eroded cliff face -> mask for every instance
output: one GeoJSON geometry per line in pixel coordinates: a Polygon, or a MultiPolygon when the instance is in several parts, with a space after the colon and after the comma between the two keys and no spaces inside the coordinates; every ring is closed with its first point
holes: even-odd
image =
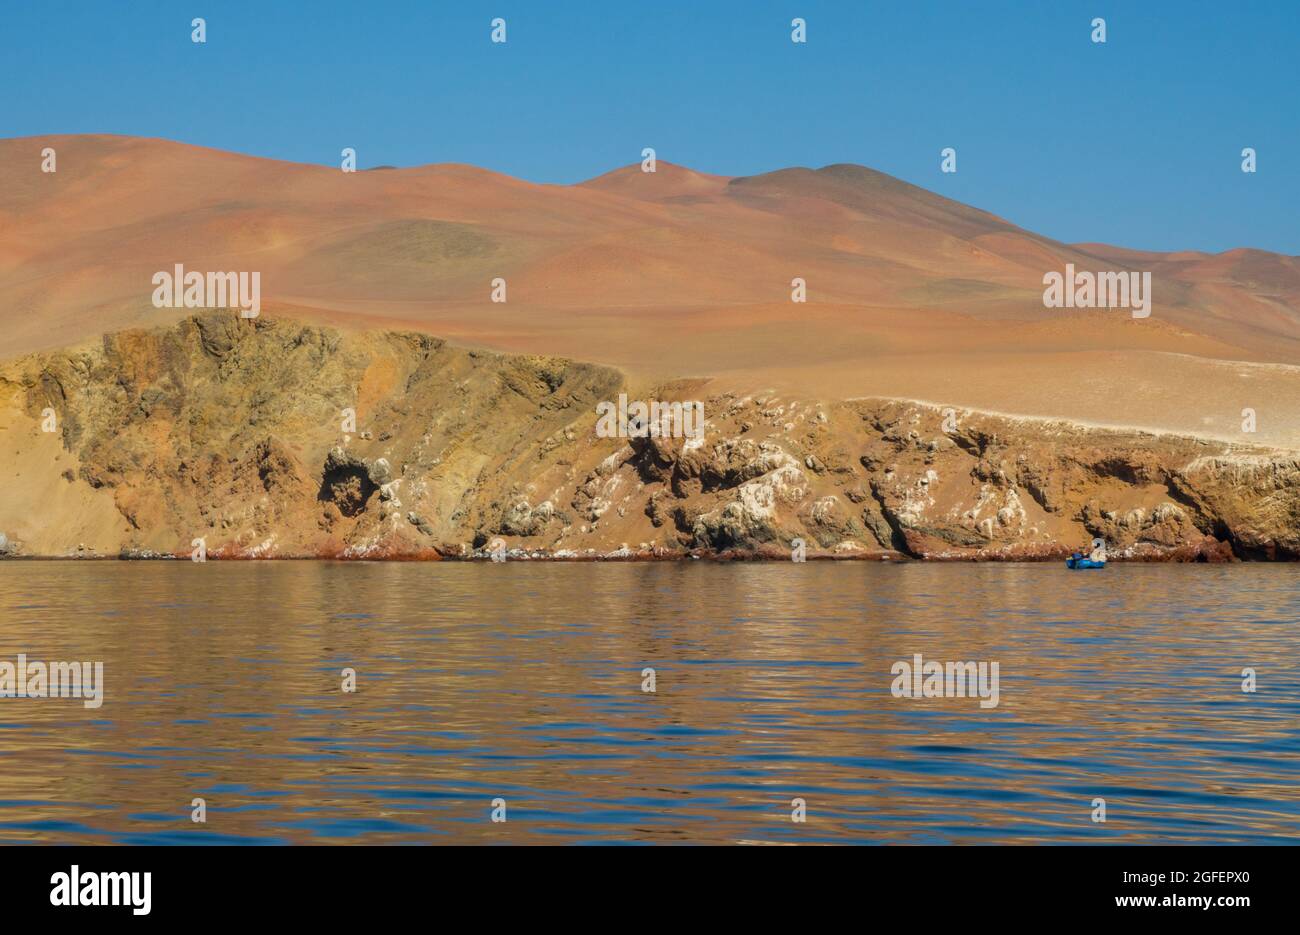
{"type": "Polygon", "coordinates": [[[172,328],[109,334],[97,345],[26,357],[0,368],[0,551],[25,555],[190,555],[200,539],[208,557],[462,558],[504,546],[513,556],[624,557],[711,554],[786,557],[799,539],[810,556],[1024,559],[1055,556],[1098,535],[1128,557],[1293,559],[1300,556],[1300,461],[1296,455],[1188,438],[1090,429],[1064,423],[1025,421],[886,400],[819,401],[711,391],[706,381],[629,388],[617,370],[552,358],[509,357],[457,348],[422,334],[337,331],[296,322],[219,313],[183,320],[172,328]],[[641,399],[703,400],[707,424],[703,438],[599,438],[595,405],[622,392],[641,399]]]}

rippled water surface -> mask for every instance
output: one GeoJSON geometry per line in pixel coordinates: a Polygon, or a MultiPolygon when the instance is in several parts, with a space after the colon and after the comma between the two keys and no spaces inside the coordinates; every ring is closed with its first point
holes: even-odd
{"type": "Polygon", "coordinates": [[[1072,573],[1056,565],[709,564],[442,564],[12,562],[0,564],[0,660],[103,660],[107,700],[95,711],[74,699],[0,698],[0,840],[11,842],[246,843],[623,842],[1245,842],[1290,843],[1300,835],[1300,569],[1294,566],[1115,565],[1101,572],[1072,573]],[[974,698],[893,698],[890,666],[919,652],[928,660],[999,662],[1000,704],[984,710],[974,698]],[[1242,693],[1244,667],[1258,672],[1258,692],[1242,693]],[[196,796],[207,802],[206,824],[189,820],[196,796]],[[806,800],[807,822],[790,821],[793,798],[806,800]],[[342,669],[356,669],[357,692],[341,691],[342,669]],[[657,692],[642,692],[643,668],[655,668],[657,692]],[[489,820],[495,798],[505,799],[507,822],[489,820]],[[1108,804],[1105,824],[1090,820],[1097,796],[1108,804]]]}

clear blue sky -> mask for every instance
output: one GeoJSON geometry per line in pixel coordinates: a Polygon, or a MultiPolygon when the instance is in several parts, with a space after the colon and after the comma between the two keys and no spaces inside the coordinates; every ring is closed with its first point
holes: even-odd
{"type": "Polygon", "coordinates": [[[280,159],[335,164],[343,146],[356,147],[361,166],[455,161],[475,164],[535,181],[573,182],[637,160],[643,146],[654,146],[662,159],[719,174],[751,174],[794,165],[862,163],[982,208],[1054,238],[1156,249],[1257,247],[1300,255],[1300,0],[979,0],[848,0],[589,2],[399,0],[40,2],[7,2],[0,11],[0,137],[91,131],[156,136],[280,159]],[[508,21],[508,43],[489,43],[489,21],[499,15],[508,21]],[[958,151],[958,173],[941,175],[939,152],[948,145],[958,151]],[[1248,145],[1258,150],[1259,172],[1242,174],[1239,152],[1248,145]],[[808,44],[790,43],[790,19],[808,20],[808,44]],[[208,43],[190,42],[190,19],[207,18],[208,43]],[[1107,44],[1089,41],[1094,16],[1107,19],[1107,44]]]}

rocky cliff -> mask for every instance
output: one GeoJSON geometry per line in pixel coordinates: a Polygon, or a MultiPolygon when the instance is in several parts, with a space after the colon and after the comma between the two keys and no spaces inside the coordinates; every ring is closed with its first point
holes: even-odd
{"type": "Polygon", "coordinates": [[[510,556],[601,557],[712,555],[787,557],[800,539],[809,556],[1010,559],[1052,557],[1099,535],[1122,557],[1212,560],[1300,558],[1300,455],[1189,438],[1015,419],[889,400],[814,400],[720,391],[706,380],[630,388],[619,371],[555,358],[503,356],[459,348],[423,334],[337,331],[284,319],[243,319],[222,312],[183,320],[171,328],[112,333],[93,345],[29,356],[0,366],[0,551],[15,556],[163,555],[225,557],[430,558],[479,555],[504,548],[510,556]],[[644,399],[703,400],[707,424],[702,438],[600,438],[596,431],[596,405],[622,392],[644,399]]]}

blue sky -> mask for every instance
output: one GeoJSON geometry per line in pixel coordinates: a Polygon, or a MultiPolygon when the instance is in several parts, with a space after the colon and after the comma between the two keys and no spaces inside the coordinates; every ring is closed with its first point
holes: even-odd
{"type": "Polygon", "coordinates": [[[356,147],[360,166],[463,161],[541,182],[573,182],[639,159],[641,148],[653,145],[662,159],[730,176],[845,161],[869,165],[1065,241],[1101,241],[1138,248],[1222,250],[1245,245],[1300,255],[1300,2],[1296,0],[1089,0],[980,0],[794,0],[611,2],[455,2],[387,0],[300,3],[222,0],[78,2],[7,3],[0,15],[0,49],[6,62],[0,104],[0,137],[93,131],[156,136],[264,156],[337,165],[341,148],[356,147]],[[498,15],[508,20],[508,43],[489,42],[489,22],[498,15]],[[951,145],[958,152],[958,173],[940,173],[940,150],[951,145]],[[806,45],[790,42],[790,20],[798,15],[809,23],[806,45]],[[190,42],[190,19],[207,18],[207,44],[190,42]],[[1259,172],[1241,173],[1241,149],[1257,149],[1259,172]],[[1107,19],[1107,44],[1090,42],[1091,19],[1107,19]]]}

